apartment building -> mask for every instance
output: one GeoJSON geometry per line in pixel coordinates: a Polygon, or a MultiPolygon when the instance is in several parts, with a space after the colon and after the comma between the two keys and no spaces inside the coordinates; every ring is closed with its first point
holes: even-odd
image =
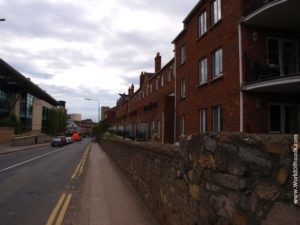
{"type": "Polygon", "coordinates": [[[137,131],[145,133],[146,139],[154,136],[163,141],[170,142],[186,135],[208,132],[218,132],[222,131],[258,133],[300,133],[300,15],[297,11],[300,7],[300,0],[200,0],[183,21],[183,30],[173,39],[174,49],[174,58],[161,69],[161,61],[159,53],[155,58],[155,74],[142,73],[140,77],[140,87],[135,93],[133,86],[129,88],[128,95],[122,95],[116,108],[116,124],[121,124],[124,131],[127,127],[132,136],[136,136],[137,131]],[[172,132],[166,129],[174,129],[172,132]]]}
{"type": "Polygon", "coordinates": [[[295,11],[295,20],[298,19],[294,25],[291,19],[279,17],[278,15],[289,15],[296,8],[300,6],[296,0],[283,1],[215,0],[211,1],[201,0],[192,10],[183,21],[185,27],[174,40],[176,68],[176,105],[177,137],[207,131],[234,131],[268,133],[292,133],[299,132],[299,107],[300,101],[299,64],[299,17],[295,11]]]}

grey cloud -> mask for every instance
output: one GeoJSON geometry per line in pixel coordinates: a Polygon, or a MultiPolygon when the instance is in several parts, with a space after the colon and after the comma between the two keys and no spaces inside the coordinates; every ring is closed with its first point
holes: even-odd
{"type": "Polygon", "coordinates": [[[47,38],[52,37],[72,41],[84,41],[95,38],[95,35],[98,30],[98,25],[88,21],[86,13],[79,5],[77,6],[73,4],[61,3],[53,3],[45,1],[42,2],[38,1],[7,1],[4,3],[0,4],[1,8],[0,12],[7,20],[6,25],[2,27],[2,33],[5,32],[9,35],[12,34],[16,34],[20,36],[31,37],[43,37],[47,38]]]}

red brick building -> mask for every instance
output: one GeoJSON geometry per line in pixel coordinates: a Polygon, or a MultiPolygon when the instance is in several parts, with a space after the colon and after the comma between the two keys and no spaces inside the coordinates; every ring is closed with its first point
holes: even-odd
{"type": "Polygon", "coordinates": [[[214,132],[225,131],[237,131],[255,133],[300,133],[300,15],[297,11],[300,7],[300,0],[200,0],[183,21],[184,28],[173,41],[176,56],[162,68],[160,54],[155,57],[155,74],[142,72],[140,76],[140,88],[134,92],[134,86],[129,87],[128,94],[123,94],[119,100],[115,112],[116,116],[115,125],[133,137],[143,136],[145,140],[153,137],[164,142],[170,142],[186,135],[210,131],[214,132]]]}
{"type": "Polygon", "coordinates": [[[176,76],[176,103],[177,137],[183,135],[209,131],[237,131],[267,133],[271,132],[282,133],[294,133],[299,132],[300,77],[299,72],[299,24],[300,18],[294,9],[299,7],[299,1],[292,0],[286,1],[212,0],[214,1],[201,0],[184,20],[184,28],[173,42],[175,46],[176,76]],[[286,19],[277,15],[289,15],[286,19]],[[293,13],[294,19],[289,14],[293,13]]]}
{"type": "Polygon", "coordinates": [[[154,140],[165,142],[174,142],[174,118],[175,114],[174,109],[175,98],[174,93],[174,58],[170,61],[161,69],[161,57],[158,52],[155,58],[155,73],[142,72],[140,76],[140,87],[135,92],[133,84],[128,90],[128,94],[120,94],[121,97],[119,98],[115,112],[115,125],[114,129],[128,137],[141,140],[156,139],[154,140]]]}

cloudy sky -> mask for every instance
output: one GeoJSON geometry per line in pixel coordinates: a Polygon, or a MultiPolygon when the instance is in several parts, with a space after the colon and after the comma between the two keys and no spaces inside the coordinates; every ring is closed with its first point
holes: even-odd
{"type": "Polygon", "coordinates": [[[182,29],[182,21],[198,1],[194,0],[0,0],[0,18],[5,18],[6,22],[0,22],[0,57],[24,75],[40,86],[56,99],[67,101],[68,113],[81,113],[83,119],[90,118],[97,121],[97,102],[85,101],[84,98],[91,98],[100,101],[101,106],[114,106],[119,94],[125,92],[133,82],[138,88],[139,76],[142,71],[154,72],[154,59],[156,52],[160,52],[162,56],[162,66],[173,57],[173,46],[171,42],[182,29]]]}

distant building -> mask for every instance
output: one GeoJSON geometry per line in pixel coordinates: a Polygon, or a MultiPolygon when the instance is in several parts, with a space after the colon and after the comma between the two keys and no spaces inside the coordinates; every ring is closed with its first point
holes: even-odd
{"type": "Polygon", "coordinates": [[[21,129],[24,131],[42,131],[47,130],[47,126],[49,118],[48,116],[49,110],[59,107],[59,103],[51,96],[35,84],[28,78],[25,77],[4,61],[0,58],[0,122],[11,115],[15,115],[21,124],[21,129]]]}
{"type": "Polygon", "coordinates": [[[77,122],[70,120],[68,120],[67,125],[67,133],[72,134],[76,132],[79,133],[81,133],[81,128],[77,123],[77,122]]]}
{"type": "Polygon", "coordinates": [[[107,118],[106,115],[107,117],[106,112],[110,110],[110,107],[106,106],[102,106],[101,109],[101,120],[107,119],[107,118]]]}
{"type": "Polygon", "coordinates": [[[73,113],[75,114],[69,114],[67,115],[68,119],[68,120],[77,121],[81,121],[81,114],[73,113]]]}

